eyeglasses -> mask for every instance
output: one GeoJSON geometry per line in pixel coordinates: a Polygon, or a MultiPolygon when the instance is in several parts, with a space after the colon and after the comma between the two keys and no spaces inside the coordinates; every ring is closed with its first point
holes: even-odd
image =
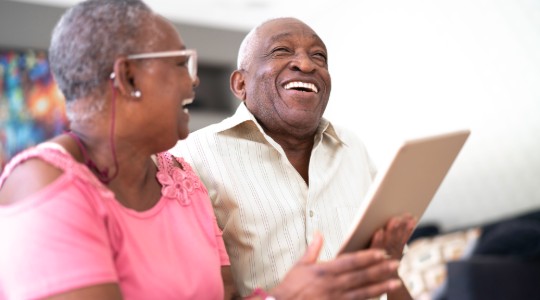
{"type": "Polygon", "coordinates": [[[133,60],[142,59],[163,58],[180,56],[183,57],[187,57],[186,65],[190,76],[193,81],[195,81],[197,77],[197,54],[196,50],[192,49],[184,49],[186,50],[171,51],[157,52],[143,53],[139,54],[135,54],[127,56],[127,59],[133,60]]]}

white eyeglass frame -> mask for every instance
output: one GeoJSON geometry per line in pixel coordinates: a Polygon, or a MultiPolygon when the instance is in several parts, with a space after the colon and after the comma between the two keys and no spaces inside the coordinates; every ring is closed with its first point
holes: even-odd
{"type": "Polygon", "coordinates": [[[163,58],[179,56],[187,56],[188,58],[187,65],[189,74],[192,80],[195,81],[197,77],[197,53],[195,49],[187,49],[183,50],[170,51],[154,52],[144,53],[129,55],[128,54],[127,59],[132,60],[144,59],[163,58]]]}

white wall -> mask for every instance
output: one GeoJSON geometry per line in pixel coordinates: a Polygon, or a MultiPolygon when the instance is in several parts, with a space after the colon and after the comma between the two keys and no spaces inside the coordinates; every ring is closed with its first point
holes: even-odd
{"type": "Polygon", "coordinates": [[[329,48],[333,90],[326,116],[330,119],[355,129],[364,140],[377,164],[383,165],[395,150],[397,142],[405,138],[459,128],[471,128],[472,134],[437,194],[422,221],[439,221],[446,230],[492,220],[540,207],[540,1],[526,0],[431,0],[361,0],[339,2],[320,15],[305,19],[323,38],[329,48]]]}

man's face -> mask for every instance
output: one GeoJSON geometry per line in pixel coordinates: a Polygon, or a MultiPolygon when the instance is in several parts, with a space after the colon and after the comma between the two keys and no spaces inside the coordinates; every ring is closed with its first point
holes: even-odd
{"type": "Polygon", "coordinates": [[[248,108],[267,131],[288,132],[293,130],[299,133],[313,134],[320,122],[329,98],[331,87],[331,79],[328,71],[326,46],[313,30],[303,23],[294,19],[278,19],[265,24],[257,32],[252,45],[252,54],[244,72],[245,88],[245,102],[248,108]]]}

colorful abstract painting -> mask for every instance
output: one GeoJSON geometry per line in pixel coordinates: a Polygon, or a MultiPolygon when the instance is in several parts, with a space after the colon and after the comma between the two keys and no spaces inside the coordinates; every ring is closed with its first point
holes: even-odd
{"type": "Polygon", "coordinates": [[[4,167],[8,160],[23,149],[35,145],[60,133],[67,127],[67,120],[65,116],[65,106],[63,96],[54,81],[49,68],[46,52],[42,51],[0,51],[0,99],[0,169],[4,167]]]}

